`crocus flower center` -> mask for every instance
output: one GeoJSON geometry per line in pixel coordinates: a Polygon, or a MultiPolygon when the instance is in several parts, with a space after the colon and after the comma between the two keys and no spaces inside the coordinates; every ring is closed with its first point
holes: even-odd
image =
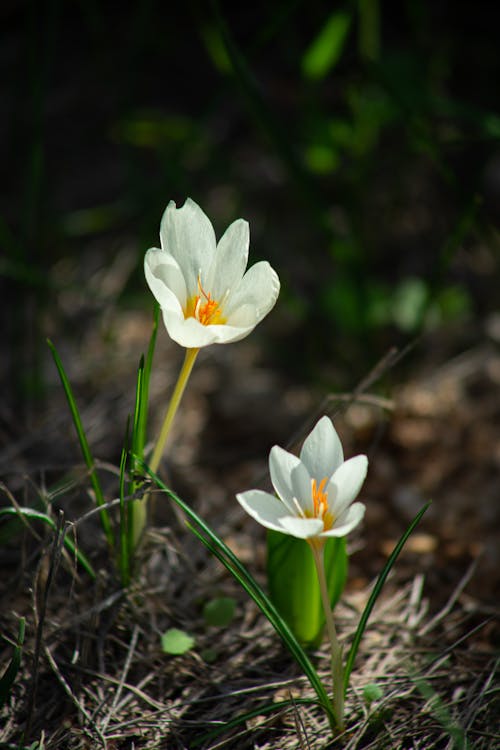
{"type": "Polygon", "coordinates": [[[329,509],[328,500],[328,492],[324,490],[328,482],[328,477],[325,477],[318,483],[316,479],[311,479],[311,491],[313,506],[312,517],[319,518],[324,522],[324,531],[332,528],[334,521],[334,517],[329,509]]]}
{"type": "Polygon", "coordinates": [[[203,325],[224,324],[227,320],[222,316],[221,303],[211,297],[211,293],[204,290],[201,281],[201,277],[198,275],[198,289],[199,293],[190,298],[187,302],[185,310],[185,318],[193,317],[203,325]]]}

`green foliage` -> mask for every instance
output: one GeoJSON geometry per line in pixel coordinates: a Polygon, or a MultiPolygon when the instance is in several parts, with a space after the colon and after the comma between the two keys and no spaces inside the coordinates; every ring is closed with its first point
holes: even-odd
{"type": "MultiPolygon", "coordinates": [[[[300,643],[307,648],[316,648],[320,643],[325,623],[325,618],[314,560],[308,544],[303,540],[272,530],[267,530],[267,574],[270,598],[300,643]]],[[[327,541],[324,549],[326,578],[332,609],[340,598],[346,582],[348,565],[345,538],[337,539],[332,538],[327,541]]]]}
{"type": "MultiPolygon", "coordinates": [[[[145,499],[128,501],[127,494],[131,496],[140,490],[142,480],[136,478],[136,463],[134,458],[129,462],[130,455],[143,459],[146,440],[149,387],[150,378],[158,328],[159,308],[155,304],[153,325],[146,360],[142,357],[138,368],[135,403],[130,437],[128,421],[120,462],[119,487],[120,508],[118,565],[123,586],[127,586],[131,579],[134,561],[134,553],[146,523],[147,504],[145,499]],[[132,478],[129,482],[127,478],[127,468],[132,478]]],[[[61,380],[85,462],[90,472],[90,478],[97,504],[101,509],[100,514],[101,522],[110,548],[114,553],[115,541],[110,518],[93,458],[70,383],[61,360],[52,342],[47,340],[61,380]]],[[[65,543],[73,552],[91,575],[95,576],[92,567],[83,554],[76,549],[66,534],[65,543]]],[[[55,528],[54,522],[48,515],[27,509],[22,509],[27,516],[40,518],[55,528]]],[[[7,513],[13,513],[15,509],[8,509],[7,513]]]]}
{"type": "Polygon", "coordinates": [[[380,700],[383,696],[383,692],[381,688],[375,683],[369,683],[363,687],[363,699],[368,708],[369,708],[374,701],[380,700]]]}
{"type": "Polygon", "coordinates": [[[302,70],[305,77],[314,80],[318,80],[325,77],[336,65],[342,54],[351,23],[351,15],[342,11],[337,11],[328,18],[320,32],[309,47],[302,59],[302,70]]]}
{"type": "Polygon", "coordinates": [[[105,506],[105,501],[99,478],[95,467],[95,463],[92,455],[90,449],[73,391],[60,358],[55,347],[51,341],[47,339],[47,343],[51,351],[66,397],[80,445],[83,457],[90,473],[90,478],[94,493],[97,505],[101,508],[100,517],[102,525],[109,547],[114,549],[114,539],[109,514],[105,506]]]}
{"type": "Polygon", "coordinates": [[[161,637],[161,644],[163,652],[172,655],[181,655],[192,649],[195,644],[195,639],[185,632],[179,629],[173,628],[166,631],[161,637]]]}
{"type": "Polygon", "coordinates": [[[207,625],[219,627],[225,627],[231,623],[234,617],[236,608],[236,600],[230,597],[219,597],[206,602],[203,608],[203,616],[207,625]]]}

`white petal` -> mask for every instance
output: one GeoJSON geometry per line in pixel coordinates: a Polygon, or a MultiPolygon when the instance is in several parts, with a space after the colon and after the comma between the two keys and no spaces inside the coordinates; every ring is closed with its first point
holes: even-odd
{"type": "Polygon", "coordinates": [[[286,451],[282,448],[278,446],[274,446],[270,451],[269,460],[269,467],[272,484],[278,495],[289,510],[293,516],[298,512],[293,502],[294,494],[294,490],[292,486],[292,472],[300,463],[300,459],[296,456],[286,451]]]}
{"type": "Polygon", "coordinates": [[[312,512],[313,508],[312,493],[312,482],[308,471],[304,464],[300,461],[291,473],[291,481],[293,494],[304,512],[312,512]]]}
{"type": "Polygon", "coordinates": [[[259,490],[250,490],[236,495],[237,500],[246,512],[261,524],[267,528],[273,529],[285,533],[287,533],[282,523],[288,511],[281,501],[269,493],[259,490]]]}
{"type": "Polygon", "coordinates": [[[249,244],[249,225],[245,220],[239,219],[230,225],[218,243],[215,255],[208,275],[207,286],[212,295],[213,299],[220,301],[227,292],[237,288],[241,281],[247,265],[249,244]]]}
{"type": "Polygon", "coordinates": [[[169,335],[172,339],[185,348],[200,348],[212,344],[216,342],[216,337],[212,330],[213,326],[204,326],[192,317],[185,319],[182,310],[180,316],[175,310],[169,309],[162,309],[163,320],[169,335]]]}
{"type": "Polygon", "coordinates": [[[282,527],[291,535],[295,537],[305,539],[317,536],[323,531],[324,525],[322,519],[312,518],[297,518],[288,516],[281,519],[282,527]]]}
{"type": "Polygon", "coordinates": [[[256,312],[256,308],[251,304],[243,304],[242,306],[232,312],[228,320],[231,326],[240,327],[247,327],[253,330],[259,321],[256,312]]]}
{"type": "Polygon", "coordinates": [[[195,202],[188,198],[183,206],[178,209],[173,201],[170,202],[162,217],[160,228],[160,234],[162,249],[168,251],[176,260],[183,273],[189,297],[198,293],[198,278],[201,273],[201,283],[204,284],[215,253],[216,243],[215,235],[211,222],[202,210],[195,202]]]}
{"type": "Polygon", "coordinates": [[[316,479],[319,483],[324,477],[330,478],[335,471],[343,463],[343,452],[341,443],[330,417],[323,416],[305,440],[300,454],[300,458],[307,468],[311,477],[316,479]]]}
{"type": "Polygon", "coordinates": [[[280,287],[279,278],[267,261],[261,261],[253,266],[246,272],[237,288],[231,294],[224,312],[231,324],[231,315],[244,305],[249,304],[255,308],[256,323],[263,319],[273,307],[277,299],[280,287]]]}
{"type": "Polygon", "coordinates": [[[155,248],[151,248],[146,253],[144,261],[144,269],[147,282],[153,294],[161,307],[163,307],[162,300],[164,298],[165,288],[170,289],[179,301],[181,307],[184,307],[186,300],[186,286],[182,272],[174,258],[168,252],[155,248]]]}
{"type": "Polygon", "coordinates": [[[346,535],[356,527],[364,517],[365,511],[365,504],[358,502],[350,506],[348,510],[341,519],[338,519],[338,524],[336,523],[332,528],[327,531],[323,532],[322,536],[340,537],[346,535]]]}
{"type": "Polygon", "coordinates": [[[253,326],[248,328],[233,327],[226,325],[203,325],[196,319],[192,317],[185,319],[181,309],[177,310],[162,308],[164,323],[171,338],[182,346],[188,348],[199,348],[214,344],[222,344],[235,342],[243,338],[253,330],[253,326]]]}
{"type": "Polygon", "coordinates": [[[340,517],[344,511],[357,496],[365,479],[368,466],[368,458],[364,455],[358,455],[344,462],[335,472],[331,478],[329,488],[332,484],[334,488],[332,496],[330,489],[328,490],[330,507],[336,517],[340,517]]]}

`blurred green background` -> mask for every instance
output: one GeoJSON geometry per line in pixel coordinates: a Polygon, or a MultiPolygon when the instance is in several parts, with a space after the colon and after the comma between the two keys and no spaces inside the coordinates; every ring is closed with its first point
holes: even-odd
{"type": "Polygon", "coordinates": [[[4,0],[0,8],[2,89],[1,145],[0,278],[7,356],[2,367],[5,394],[21,404],[44,391],[40,365],[45,336],[57,329],[74,338],[101,308],[91,281],[96,269],[109,268],[111,295],[117,287],[116,305],[144,308],[152,303],[142,276],[144,250],[157,243],[160,216],[170,198],[180,206],[189,195],[203,207],[220,235],[230,221],[241,216],[251,223],[251,261],[266,257],[276,268],[284,284],[277,317],[261,335],[270,337],[276,364],[300,378],[316,377],[326,359],[335,363],[337,383],[351,385],[393,344],[403,344],[430,327],[448,324],[473,336],[496,307],[500,193],[499,5],[495,3],[354,0],[343,2],[302,1],[246,4],[207,2],[164,3],[151,0],[116,2],[45,0],[4,0]],[[68,303],[78,293],[81,305],[68,303]]]}

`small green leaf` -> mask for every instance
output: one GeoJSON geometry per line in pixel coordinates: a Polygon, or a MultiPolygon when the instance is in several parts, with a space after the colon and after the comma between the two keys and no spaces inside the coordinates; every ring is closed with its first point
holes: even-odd
{"type": "Polygon", "coordinates": [[[321,79],[333,68],[341,57],[346,39],[350,28],[351,18],[348,13],[340,11],[332,14],[323,27],[304,55],[302,61],[303,74],[309,79],[321,79]]]}
{"type": "Polygon", "coordinates": [[[375,701],[381,699],[383,695],[383,692],[379,686],[375,683],[368,683],[363,689],[363,698],[366,705],[369,706],[375,701]]]}
{"type": "Polygon", "coordinates": [[[202,659],[208,664],[214,663],[218,659],[218,654],[216,650],[212,648],[207,648],[202,650],[201,655],[202,659]]]}
{"type": "Polygon", "coordinates": [[[173,628],[166,631],[161,637],[161,643],[163,652],[173,655],[180,655],[185,653],[191,649],[195,644],[195,639],[185,632],[175,628],[173,628]]]}
{"type": "Polygon", "coordinates": [[[234,617],[236,606],[236,602],[233,598],[227,597],[219,597],[207,602],[204,606],[203,611],[203,617],[208,625],[220,627],[225,627],[230,624],[234,617]]]}

